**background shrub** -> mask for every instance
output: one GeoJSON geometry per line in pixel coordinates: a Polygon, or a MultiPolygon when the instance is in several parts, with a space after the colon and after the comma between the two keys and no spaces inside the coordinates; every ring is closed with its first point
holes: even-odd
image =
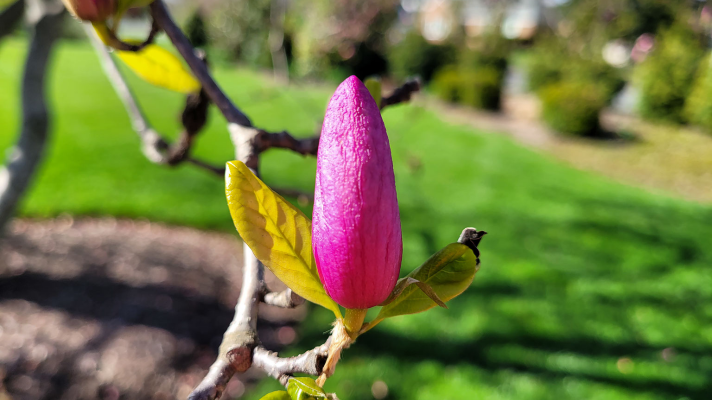
{"type": "Polygon", "coordinates": [[[208,45],[208,40],[205,22],[201,14],[200,10],[196,10],[190,18],[186,24],[186,28],[185,29],[186,35],[194,47],[203,48],[208,45]]]}
{"type": "Polygon", "coordinates": [[[271,67],[271,57],[268,42],[270,26],[270,10],[271,0],[262,0],[240,1],[222,0],[212,9],[208,26],[208,39],[217,52],[218,58],[225,58],[231,60],[238,60],[247,64],[260,67],[271,67]]]}
{"type": "Polygon", "coordinates": [[[639,107],[642,116],[651,119],[661,119],[676,122],[685,122],[685,116],[683,110],[685,100],[689,95],[696,72],[704,51],[700,39],[697,34],[685,25],[676,25],[668,29],[664,29],[657,37],[655,48],[645,61],[636,69],[634,78],[640,90],[640,100],[639,107]]]}
{"type": "Polygon", "coordinates": [[[698,71],[690,93],[685,104],[684,115],[689,122],[704,128],[712,133],[712,66],[710,63],[712,60],[709,54],[699,63],[698,71]]]}
{"type": "Polygon", "coordinates": [[[457,49],[454,45],[449,43],[436,45],[428,42],[415,30],[410,30],[401,41],[391,47],[390,51],[387,54],[390,70],[393,76],[399,80],[414,76],[420,76],[425,83],[429,82],[437,71],[445,66],[456,62],[457,49]]]}
{"type": "Polygon", "coordinates": [[[541,44],[537,44],[526,59],[529,89],[533,91],[538,91],[549,85],[564,81],[570,82],[595,83],[604,94],[608,103],[616,93],[622,89],[625,83],[622,72],[606,63],[600,56],[587,54],[586,57],[569,49],[562,43],[543,40],[541,44]]]}
{"type": "Polygon", "coordinates": [[[452,66],[441,69],[435,76],[432,83],[433,91],[437,96],[446,101],[459,103],[482,109],[497,110],[500,105],[504,73],[499,69],[490,65],[484,65],[478,68],[467,68],[452,66]]]}
{"type": "Polygon", "coordinates": [[[578,135],[593,135],[599,131],[599,114],[607,102],[605,90],[592,83],[562,81],[545,87],[539,92],[542,103],[542,118],[550,127],[560,132],[578,135]]]}

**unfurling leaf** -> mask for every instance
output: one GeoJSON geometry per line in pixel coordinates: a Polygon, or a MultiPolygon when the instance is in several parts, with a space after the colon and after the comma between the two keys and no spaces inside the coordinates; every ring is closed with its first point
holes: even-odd
{"type": "Polygon", "coordinates": [[[379,78],[373,77],[365,79],[364,83],[372,97],[373,97],[378,107],[380,107],[382,94],[381,92],[382,88],[381,82],[379,78]]]}
{"type": "Polygon", "coordinates": [[[130,51],[117,51],[118,57],[132,70],[140,77],[151,84],[184,94],[188,94],[196,92],[200,89],[201,85],[191,73],[184,67],[179,58],[167,50],[155,44],[149,44],[141,50],[136,52],[130,51]]]}
{"type": "Polygon", "coordinates": [[[277,391],[269,393],[268,394],[264,396],[259,400],[291,400],[292,398],[287,391],[277,391]]]}
{"type": "Polygon", "coordinates": [[[314,379],[306,377],[295,378],[290,378],[287,388],[287,390],[292,400],[303,400],[322,399],[326,399],[327,395],[322,388],[318,386],[314,379]]]}
{"type": "Polygon", "coordinates": [[[311,231],[311,222],[302,212],[273,191],[252,173],[246,165],[239,161],[227,162],[226,177],[226,192],[229,209],[235,225],[240,235],[252,250],[256,257],[279,279],[296,293],[307,300],[320,305],[334,312],[337,318],[342,318],[338,305],[327,295],[319,277],[312,252],[311,231]]]}
{"type": "MultiPolygon", "coordinates": [[[[452,243],[433,255],[422,265],[408,275],[405,279],[411,278],[430,286],[435,294],[444,302],[448,301],[462,293],[471,283],[478,268],[478,258],[469,246],[459,243],[452,243]]],[[[436,302],[432,299],[416,284],[407,286],[399,296],[395,297],[393,301],[383,307],[377,317],[370,324],[376,323],[385,318],[401,315],[419,313],[427,310],[435,306],[436,302]]]]}

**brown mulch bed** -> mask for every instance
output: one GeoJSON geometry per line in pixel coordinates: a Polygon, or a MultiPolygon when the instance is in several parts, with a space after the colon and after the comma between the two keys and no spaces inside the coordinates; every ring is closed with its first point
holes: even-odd
{"type": "MultiPolygon", "coordinates": [[[[241,245],[236,236],[145,222],[109,219],[74,219],[65,217],[47,221],[15,220],[0,243],[0,399],[8,395],[14,400],[34,399],[185,399],[191,390],[202,378],[215,357],[223,332],[232,318],[232,310],[238,298],[241,276],[241,245]]],[[[304,317],[305,309],[283,310],[263,305],[260,312],[259,334],[266,347],[277,350],[295,340],[294,324],[304,317]]],[[[249,373],[232,380],[226,395],[238,398],[261,374],[249,373]]],[[[281,284],[270,275],[268,284],[279,290],[281,284]]]]}

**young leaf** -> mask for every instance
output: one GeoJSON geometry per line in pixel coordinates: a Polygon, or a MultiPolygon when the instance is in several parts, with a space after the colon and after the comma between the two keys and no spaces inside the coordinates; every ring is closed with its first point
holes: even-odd
{"type": "Polygon", "coordinates": [[[326,399],[327,395],[322,388],[318,386],[314,379],[306,377],[300,377],[298,378],[291,378],[288,383],[287,390],[292,400],[303,400],[322,399],[326,399]]]}
{"type": "Polygon", "coordinates": [[[443,308],[448,308],[431,287],[427,284],[418,280],[408,276],[404,278],[398,280],[397,284],[389,296],[384,302],[379,305],[384,306],[389,304],[398,297],[399,297],[404,290],[408,287],[412,285],[416,285],[431,299],[439,306],[443,308]]]}
{"type": "Polygon", "coordinates": [[[277,391],[269,393],[268,394],[264,396],[259,400],[291,400],[292,398],[287,391],[277,391]]]}
{"type": "Polygon", "coordinates": [[[235,225],[240,235],[252,250],[257,258],[294,292],[307,300],[320,305],[334,312],[337,318],[342,318],[338,305],[327,295],[319,277],[312,252],[311,233],[311,222],[302,212],[273,191],[252,173],[246,165],[239,161],[227,162],[226,177],[226,192],[229,209],[235,225]]]}
{"type": "Polygon", "coordinates": [[[367,88],[369,92],[374,99],[379,108],[380,106],[382,94],[381,91],[381,82],[379,78],[372,77],[365,79],[364,84],[367,88]]]}
{"type": "Polygon", "coordinates": [[[181,93],[188,94],[196,92],[200,89],[201,85],[193,75],[184,67],[179,58],[167,50],[155,44],[150,44],[138,52],[126,51],[117,51],[118,57],[132,70],[140,77],[151,84],[181,93]]]}
{"type": "MultiPolygon", "coordinates": [[[[412,278],[430,286],[436,295],[444,302],[448,301],[462,293],[471,283],[478,268],[478,258],[468,246],[460,243],[452,243],[433,255],[422,265],[408,275],[405,279],[412,278]]],[[[425,293],[416,285],[409,285],[402,293],[391,302],[383,307],[377,317],[368,325],[373,325],[383,319],[399,315],[419,313],[427,310],[435,306],[436,302],[425,293]]]]}

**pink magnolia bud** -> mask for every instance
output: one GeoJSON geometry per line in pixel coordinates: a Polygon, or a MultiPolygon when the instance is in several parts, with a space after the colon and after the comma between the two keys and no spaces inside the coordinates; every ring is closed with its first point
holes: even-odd
{"type": "Polygon", "coordinates": [[[82,20],[94,22],[99,22],[104,21],[116,12],[117,8],[117,0],[62,0],[68,10],[72,14],[76,17],[82,20]]]}
{"type": "Polygon", "coordinates": [[[358,78],[351,76],[339,86],[329,102],[323,124],[318,152],[312,232],[313,249],[319,274],[327,293],[339,304],[345,307],[362,309],[376,306],[385,300],[393,289],[398,278],[402,256],[402,237],[390,146],[380,111],[368,90],[358,78]]]}

